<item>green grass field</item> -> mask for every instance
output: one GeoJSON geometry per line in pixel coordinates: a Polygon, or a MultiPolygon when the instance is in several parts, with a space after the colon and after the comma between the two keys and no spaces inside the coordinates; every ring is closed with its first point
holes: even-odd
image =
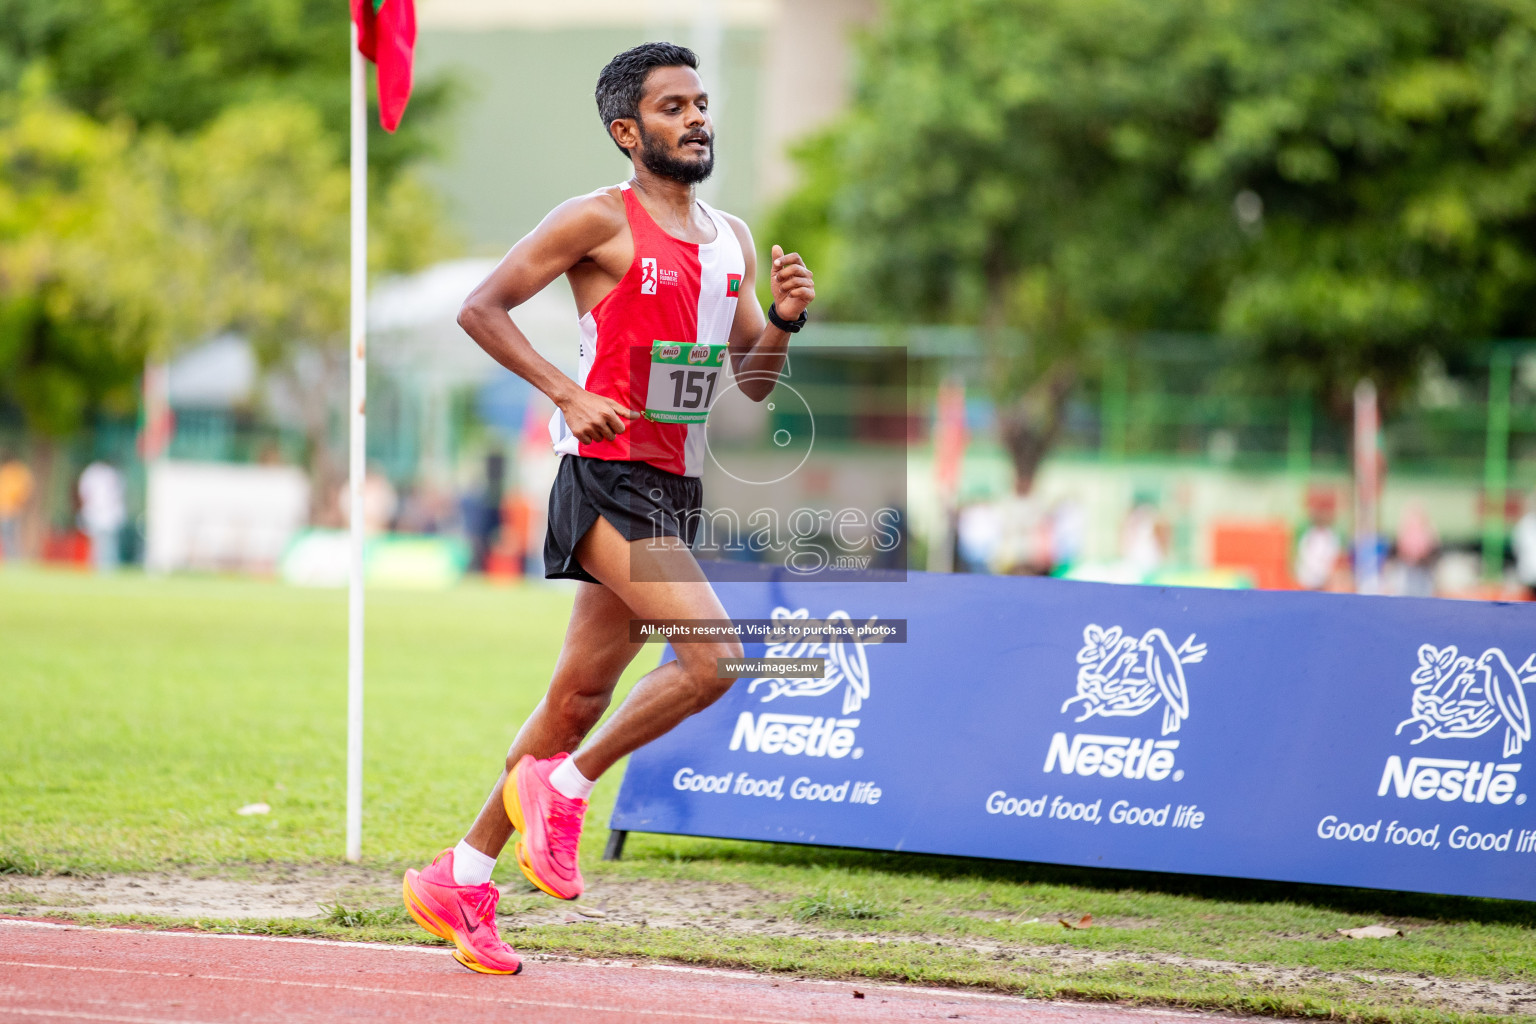
{"type": "MultiPolygon", "coordinates": [[[[312,861],[336,858],[343,849],[346,597],[341,592],[304,590],[257,582],[124,576],[104,581],[77,575],[0,573],[0,629],[5,637],[6,745],[0,756],[0,856],[68,870],[140,870],[179,864],[251,861],[312,861]],[[270,816],[241,818],[233,811],[256,800],[272,805],[270,816]]],[[[368,858],[389,863],[411,863],[458,839],[489,789],[514,730],[541,695],[569,610],[569,594],[548,588],[463,588],[435,594],[375,593],[368,604],[365,769],[365,841],[368,858]]]]}
{"type": "MultiPolygon", "coordinates": [[[[1495,1019],[1475,999],[1412,992],[1411,979],[1434,976],[1469,992],[1510,986],[1529,995],[1524,1020],[1536,1005],[1536,906],[1504,902],[654,836],[633,836],[622,863],[599,863],[618,774],[599,785],[582,850],[588,879],[630,884],[709,883],[746,894],[743,915],[794,924],[794,934],[721,934],[702,929],[575,925],[511,927],[519,947],[591,954],[639,955],[823,975],[982,985],[1007,991],[1202,1006],[1339,1019],[1395,1021],[1495,1019]],[[1372,942],[1342,941],[1335,930],[1384,921],[1405,928],[1406,938],[1372,942]],[[1088,913],[1096,920],[1090,930],[1066,931],[1055,919],[1088,913]]],[[[265,864],[337,864],[343,849],[345,709],[345,594],[246,580],[113,578],[11,569],[0,574],[0,874],[244,870],[265,864]],[[268,816],[240,817],[235,809],[257,800],[272,805],[268,816]]],[[[460,837],[485,795],[516,726],[539,698],[562,635],[571,593],[541,586],[505,588],[468,584],[444,593],[371,593],[368,613],[365,860],[383,870],[419,863],[460,837]]],[[[200,926],[415,941],[422,939],[383,892],[372,902],[308,921],[204,922],[200,926]]],[[[652,648],[631,668],[625,686],[655,661],[652,648]]],[[[542,895],[507,899],[503,909],[539,905],[542,895]]],[[[504,859],[497,880],[516,886],[520,878],[504,859]]],[[[19,897],[0,912],[26,911],[19,897]]]]}

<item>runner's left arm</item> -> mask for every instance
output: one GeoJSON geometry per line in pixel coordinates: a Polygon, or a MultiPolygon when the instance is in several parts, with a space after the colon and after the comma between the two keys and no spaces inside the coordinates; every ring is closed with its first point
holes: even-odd
{"type": "MultiPolygon", "coordinates": [[[[745,259],[744,275],[730,337],[732,369],[741,391],[755,401],[763,401],[776,385],[787,357],[790,335],[769,323],[757,299],[755,290],[756,252],[749,229],[738,218],[727,216],[738,236],[745,259]]],[[[772,247],[771,291],[776,311],[786,321],[796,320],[815,298],[813,276],[798,253],[784,253],[779,245],[772,247]]]]}

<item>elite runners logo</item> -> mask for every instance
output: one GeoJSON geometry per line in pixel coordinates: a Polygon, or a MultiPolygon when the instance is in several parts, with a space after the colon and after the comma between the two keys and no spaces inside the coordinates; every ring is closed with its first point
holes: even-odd
{"type": "MultiPolygon", "coordinates": [[[[1415,746],[1430,739],[1475,740],[1504,724],[1501,752],[1506,759],[1518,755],[1532,735],[1530,711],[1523,686],[1536,684],[1536,653],[1529,656],[1517,671],[1500,648],[1489,648],[1476,658],[1461,654],[1455,645],[1439,648],[1426,644],[1418,649],[1418,666],[1412,675],[1411,717],[1398,724],[1396,734],[1415,724],[1420,733],[1409,742],[1415,746]]],[[[1521,762],[1438,757],[1403,757],[1389,755],[1377,788],[1377,796],[1502,804],[1513,798],[1518,805],[1526,802],[1526,794],[1516,794],[1521,762]]]]}
{"type": "MultiPolygon", "coordinates": [[[[1120,626],[1107,629],[1091,623],[1083,631],[1084,644],[1077,654],[1077,693],[1062,705],[1062,714],[1080,704],[1079,723],[1094,717],[1137,717],[1163,703],[1162,737],[1178,731],[1191,712],[1184,666],[1204,660],[1207,645],[1197,643],[1193,633],[1176,649],[1164,631],[1153,627],[1139,637],[1128,635],[1120,626]]],[[[1069,739],[1065,732],[1056,732],[1051,739],[1044,766],[1046,772],[1160,781],[1165,778],[1182,779],[1183,771],[1174,767],[1179,740],[1079,733],[1069,739]]]]}
{"type": "Polygon", "coordinates": [[[657,294],[658,281],[659,279],[657,262],[656,258],[641,258],[641,280],[640,293],[652,295],[657,294]]]}
{"type": "MultiPolygon", "coordinates": [[[[766,703],[782,697],[821,697],[843,686],[842,716],[854,715],[870,696],[870,674],[863,642],[812,639],[766,645],[765,658],[821,658],[826,660],[826,674],[819,678],[759,677],[748,682],[748,694],[764,690],[760,699],[766,703]]],[[[740,714],[728,749],[735,751],[745,748],[748,752],[838,758],[862,756],[862,748],[854,747],[859,718],[746,712],[740,714]]],[[[771,616],[774,622],[809,620],[808,608],[793,610],[775,606],[771,616]]],[[[854,624],[847,611],[837,610],[826,616],[826,622],[852,629],[854,624]]]]}

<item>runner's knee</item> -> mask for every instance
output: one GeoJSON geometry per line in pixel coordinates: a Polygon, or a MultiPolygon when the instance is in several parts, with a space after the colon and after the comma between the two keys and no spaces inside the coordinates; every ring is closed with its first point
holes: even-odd
{"type": "MultiPolygon", "coordinates": [[[[547,756],[560,751],[573,752],[605,712],[611,700],[611,692],[585,693],[577,691],[564,693],[554,692],[547,694],[534,714],[540,722],[536,734],[535,746],[546,752],[534,756],[547,756]]],[[[506,770],[510,773],[520,758],[518,740],[507,751],[506,770]]],[[[524,738],[520,732],[519,740],[524,738]]]]}
{"type": "Polygon", "coordinates": [[[560,729],[571,732],[579,737],[584,737],[603,715],[610,703],[610,693],[603,692],[591,694],[577,693],[553,695],[549,698],[548,709],[560,729]]]}
{"type": "Polygon", "coordinates": [[[695,711],[702,710],[715,702],[727,692],[738,676],[720,663],[740,660],[744,656],[741,643],[731,640],[699,646],[689,664],[685,666],[695,691],[695,711]]]}
{"type": "MultiPolygon", "coordinates": [[[[715,657],[731,661],[741,661],[744,657],[744,650],[741,642],[730,640],[721,643],[715,657]]],[[[732,680],[737,676],[730,675],[732,680]]]]}

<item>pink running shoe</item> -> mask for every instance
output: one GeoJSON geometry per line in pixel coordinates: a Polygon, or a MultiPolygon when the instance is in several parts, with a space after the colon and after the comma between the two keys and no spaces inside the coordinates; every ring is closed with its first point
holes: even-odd
{"type": "Polygon", "coordinates": [[[488,974],[517,974],[521,969],[521,961],[513,949],[500,938],[494,913],[500,893],[492,883],[469,886],[456,885],[453,874],[453,850],[447,849],[438,855],[429,867],[419,872],[413,869],[406,870],[403,886],[404,902],[409,913],[423,929],[455,944],[454,958],[467,969],[488,974]]]}
{"type": "Polygon", "coordinates": [[[572,900],[582,895],[584,884],[578,865],[577,852],[587,801],[566,797],[549,784],[549,775],[568,754],[562,753],[543,761],[526,754],[515,768],[503,790],[504,803],[510,820],[522,836],[515,848],[518,865],[529,880],[541,890],[559,899],[572,900]]]}

